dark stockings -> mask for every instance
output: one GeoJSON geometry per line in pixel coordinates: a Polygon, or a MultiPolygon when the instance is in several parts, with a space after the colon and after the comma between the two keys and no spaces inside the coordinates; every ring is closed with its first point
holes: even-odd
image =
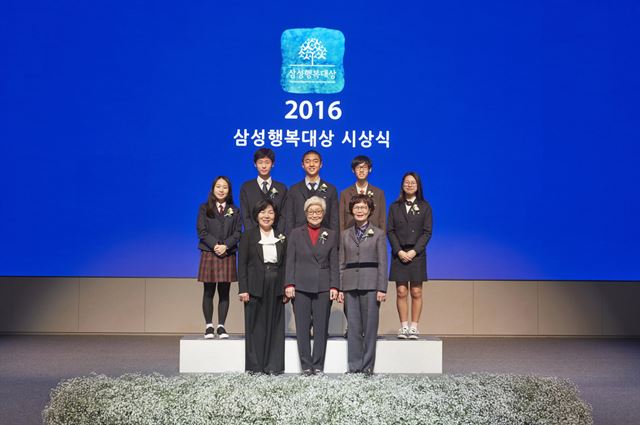
{"type": "Polygon", "coordinates": [[[230,282],[206,282],[204,285],[204,289],[202,305],[205,322],[208,324],[212,323],[213,313],[213,297],[214,297],[217,284],[218,290],[218,324],[224,324],[229,310],[229,302],[230,282]]]}

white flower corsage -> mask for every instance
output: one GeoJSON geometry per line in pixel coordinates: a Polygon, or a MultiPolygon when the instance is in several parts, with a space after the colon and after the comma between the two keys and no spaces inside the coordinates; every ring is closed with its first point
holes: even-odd
{"type": "Polygon", "coordinates": [[[328,236],[328,232],[324,230],[320,236],[320,240],[322,243],[323,245],[327,240],[328,236]]]}
{"type": "Polygon", "coordinates": [[[280,235],[279,233],[278,238],[280,242],[284,242],[286,238],[285,235],[281,234],[280,235]]]}
{"type": "Polygon", "coordinates": [[[374,234],[374,230],[371,228],[369,228],[366,233],[365,236],[366,237],[372,237],[374,234]]]}
{"type": "Polygon", "coordinates": [[[413,204],[410,211],[415,215],[415,214],[419,214],[420,209],[419,208],[417,204],[413,204]]]}
{"type": "Polygon", "coordinates": [[[324,183],[323,182],[320,186],[319,191],[322,192],[326,192],[328,188],[328,186],[324,183]]]}
{"type": "Polygon", "coordinates": [[[234,213],[232,208],[228,208],[225,214],[224,213],[224,217],[232,217],[234,213]]]}
{"type": "Polygon", "coordinates": [[[367,196],[371,198],[372,196],[373,198],[374,194],[373,192],[369,190],[368,192],[367,190],[367,196]]]}
{"type": "Polygon", "coordinates": [[[270,191],[269,192],[269,197],[272,201],[278,193],[279,193],[275,187],[272,187],[270,191]]]}

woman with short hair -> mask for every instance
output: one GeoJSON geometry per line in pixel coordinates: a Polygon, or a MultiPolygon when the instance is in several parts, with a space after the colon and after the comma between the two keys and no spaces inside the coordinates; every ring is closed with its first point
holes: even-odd
{"type": "Polygon", "coordinates": [[[368,222],[375,206],[370,196],[360,194],[352,197],[349,203],[349,210],[354,219],[354,225],[341,232],[341,241],[339,255],[340,260],[341,290],[340,299],[345,301],[348,308],[348,372],[374,374],[376,343],[379,319],[379,307],[381,302],[385,301],[388,282],[387,277],[387,252],[385,232],[368,222]]]}
{"type": "Polygon", "coordinates": [[[328,333],[328,325],[332,300],[338,299],[339,277],[338,250],[338,233],[322,225],[326,209],[326,202],[322,197],[314,196],[305,201],[304,207],[307,223],[292,230],[289,236],[287,255],[285,296],[293,300],[298,350],[302,372],[306,375],[319,374],[323,373],[328,333]],[[311,325],[313,329],[313,352],[311,351],[310,332],[311,325]]]}
{"type": "Polygon", "coordinates": [[[284,309],[283,302],[286,249],[286,240],[282,234],[276,235],[273,227],[279,215],[273,200],[260,200],[253,208],[253,215],[258,225],[243,234],[240,241],[238,266],[239,282],[239,299],[245,304],[245,371],[256,373],[279,374],[284,372],[284,309]]]}

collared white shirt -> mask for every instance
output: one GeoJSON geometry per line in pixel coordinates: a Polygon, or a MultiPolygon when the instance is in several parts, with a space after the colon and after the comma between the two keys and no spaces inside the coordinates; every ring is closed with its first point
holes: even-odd
{"type": "Polygon", "coordinates": [[[223,209],[223,212],[226,211],[226,202],[224,203],[220,203],[216,201],[216,209],[219,213],[220,207],[221,205],[223,209]]]}
{"type": "Polygon", "coordinates": [[[362,188],[357,185],[357,184],[355,185],[356,191],[357,194],[361,194],[361,192],[362,190],[364,194],[367,194],[368,188],[368,182],[367,185],[362,188]]]}
{"type": "MultiPolygon", "coordinates": [[[[306,175],[305,177],[305,183],[307,187],[309,190],[313,190],[310,184],[312,182],[306,175]]],[[[320,185],[321,180],[319,176],[318,175],[318,179],[312,183],[315,183],[315,190],[318,190],[320,185]]]]}
{"type": "Polygon", "coordinates": [[[406,201],[411,202],[415,202],[416,200],[416,196],[411,197],[413,198],[406,198],[405,201],[405,208],[407,213],[408,213],[411,207],[407,205],[406,206],[406,201]]]}
{"type": "Polygon", "coordinates": [[[267,180],[263,180],[259,175],[256,180],[260,189],[262,190],[263,185],[263,181],[267,183],[267,190],[268,192],[272,185],[272,179],[270,176],[267,180]]]}
{"type": "Polygon", "coordinates": [[[275,237],[273,229],[272,228],[266,236],[260,229],[261,237],[260,242],[258,243],[262,245],[264,261],[266,263],[277,263],[277,250],[275,244],[279,242],[279,239],[275,237]]]}

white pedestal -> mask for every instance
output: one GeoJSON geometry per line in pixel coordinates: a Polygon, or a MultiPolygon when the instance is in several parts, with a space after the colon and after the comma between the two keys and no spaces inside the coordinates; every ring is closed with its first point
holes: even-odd
{"type": "MultiPolygon", "coordinates": [[[[377,342],[376,353],[375,373],[428,374],[437,374],[442,373],[442,341],[437,338],[421,338],[417,340],[399,340],[394,337],[380,337],[377,342]]],[[[244,372],[244,337],[234,337],[224,340],[206,340],[200,336],[184,336],[180,342],[180,364],[179,369],[181,373],[207,373],[244,372]]],[[[325,362],[325,373],[343,373],[347,371],[347,340],[341,337],[333,337],[328,340],[325,362]]],[[[288,337],[285,340],[285,373],[299,373],[301,370],[298,356],[296,339],[288,337]]]]}

